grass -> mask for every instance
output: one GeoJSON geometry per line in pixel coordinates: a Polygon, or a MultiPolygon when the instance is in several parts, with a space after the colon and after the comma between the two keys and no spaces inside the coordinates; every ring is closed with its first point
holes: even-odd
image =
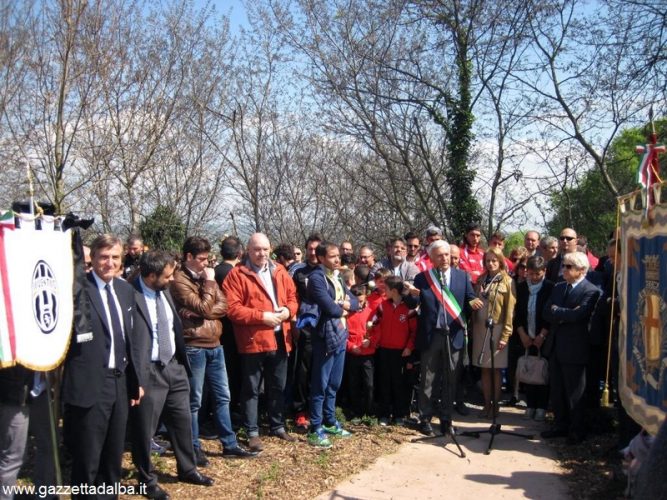
{"type": "Polygon", "coordinates": [[[272,462],[267,470],[260,473],[257,478],[258,482],[256,494],[257,494],[257,498],[265,498],[265,488],[271,483],[276,481],[280,476],[281,471],[280,464],[276,462],[272,462]]]}

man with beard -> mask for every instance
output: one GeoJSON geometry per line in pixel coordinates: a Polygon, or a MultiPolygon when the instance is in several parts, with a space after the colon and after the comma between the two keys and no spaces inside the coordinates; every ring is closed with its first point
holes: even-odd
{"type": "Polygon", "coordinates": [[[390,241],[390,256],[380,261],[380,267],[388,269],[396,276],[399,276],[402,280],[412,284],[416,275],[420,272],[416,265],[406,260],[407,252],[406,242],[401,238],[396,238],[390,241]]]}
{"type": "Polygon", "coordinates": [[[142,255],[139,265],[140,275],[133,282],[137,304],[134,314],[134,341],[132,345],[132,356],[136,361],[140,376],[145,382],[145,395],[141,404],[132,408],[130,414],[132,421],[132,457],[138,473],[138,481],[146,486],[146,497],[164,500],[170,497],[158,484],[158,479],[151,461],[151,439],[156,430],[161,416],[168,430],[176,459],[179,478],[186,482],[209,486],[214,482],[196,471],[196,459],[192,442],[189,377],[191,373],[183,338],[183,329],[168,289],[173,279],[175,264],[172,255],[161,251],[151,251],[142,255]]]}

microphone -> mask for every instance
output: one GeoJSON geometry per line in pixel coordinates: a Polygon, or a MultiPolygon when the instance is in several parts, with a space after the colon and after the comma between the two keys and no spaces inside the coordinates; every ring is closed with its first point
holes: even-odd
{"type": "Polygon", "coordinates": [[[501,273],[497,273],[492,279],[490,283],[494,283],[502,280],[502,276],[501,273]]]}

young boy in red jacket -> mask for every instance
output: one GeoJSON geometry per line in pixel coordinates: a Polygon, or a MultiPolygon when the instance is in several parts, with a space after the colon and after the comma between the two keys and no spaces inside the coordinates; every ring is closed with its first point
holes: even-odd
{"type": "Polygon", "coordinates": [[[367,302],[367,289],[365,285],[354,285],[349,291],[358,298],[360,310],[350,313],[347,319],[349,333],[346,350],[346,368],[347,383],[353,414],[353,420],[373,414],[374,368],[374,359],[375,349],[368,331],[372,312],[367,302]]]}
{"type": "Polygon", "coordinates": [[[380,268],[373,274],[373,284],[374,288],[367,298],[367,302],[372,314],[373,315],[380,304],[386,299],[385,290],[385,279],[393,275],[390,270],[385,268],[380,268]]]}
{"type": "Polygon", "coordinates": [[[373,343],[377,346],[376,361],[376,367],[378,374],[380,403],[379,407],[380,425],[388,425],[392,415],[395,425],[403,425],[405,418],[409,416],[409,377],[407,371],[407,364],[414,348],[417,325],[416,311],[410,309],[403,301],[404,282],[399,276],[389,276],[384,281],[387,299],[381,303],[375,314],[377,324],[374,328],[373,343]]]}

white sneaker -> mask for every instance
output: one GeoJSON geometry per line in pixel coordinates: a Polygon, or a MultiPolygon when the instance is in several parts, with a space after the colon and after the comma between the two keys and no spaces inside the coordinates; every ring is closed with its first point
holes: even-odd
{"type": "Polygon", "coordinates": [[[535,410],[534,419],[537,421],[541,422],[545,420],[546,412],[546,410],[545,409],[537,408],[539,409],[535,410]]]}
{"type": "Polygon", "coordinates": [[[524,412],[523,417],[524,419],[529,420],[533,418],[536,412],[537,411],[533,408],[526,408],[524,412]]]}

